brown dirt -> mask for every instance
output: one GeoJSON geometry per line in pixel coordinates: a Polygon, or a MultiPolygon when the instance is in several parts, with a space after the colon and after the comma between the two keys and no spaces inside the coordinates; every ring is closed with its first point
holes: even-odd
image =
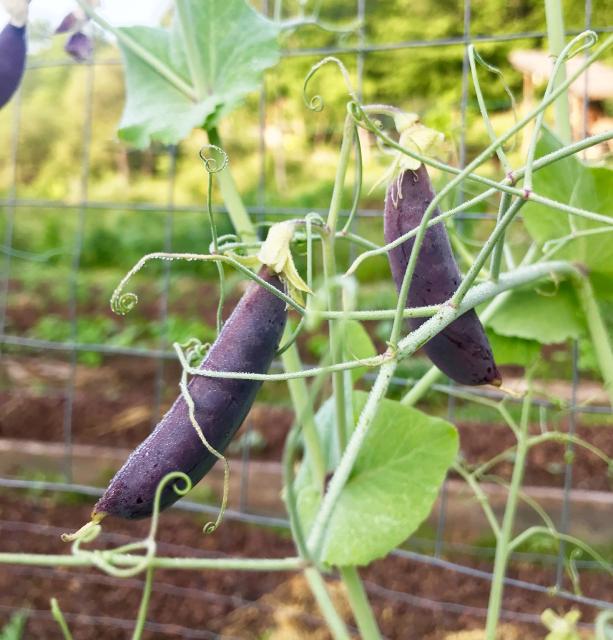
{"type": "MultiPolygon", "coordinates": [[[[108,357],[104,364],[95,368],[78,364],[73,402],[72,438],[75,443],[132,449],[143,439],[175,397],[179,370],[175,362],[166,362],[164,371],[166,383],[162,404],[156,411],[155,394],[157,362],[145,358],[108,357]]],[[[0,364],[0,437],[62,442],[66,383],[70,375],[70,365],[65,361],[39,357],[19,358],[5,356],[0,364]]],[[[264,438],[250,453],[251,457],[262,460],[280,460],[285,436],[293,420],[293,412],[287,408],[256,403],[235,441],[239,440],[248,424],[264,438]]],[[[469,463],[476,464],[487,460],[513,445],[513,435],[508,429],[495,425],[465,423],[457,424],[460,433],[462,454],[469,463]]],[[[531,450],[526,475],[526,483],[535,486],[562,487],[564,479],[564,444],[550,442],[531,450]]],[[[572,487],[588,490],[610,491],[613,487],[613,477],[607,473],[607,465],[595,455],[582,448],[575,448],[572,487]]],[[[577,435],[613,458],[613,429],[579,425],[577,435]]],[[[505,479],[510,477],[512,466],[510,461],[494,466],[493,473],[505,479]]],[[[563,421],[558,428],[565,432],[569,425],[563,421]]]]}
{"type": "MultiPolygon", "coordinates": [[[[264,634],[272,640],[325,639],[330,638],[303,578],[291,573],[251,573],[231,571],[182,571],[160,570],[156,572],[145,640],[188,637],[217,637],[256,640],[264,634]]],[[[56,596],[73,630],[75,640],[128,638],[140,599],[142,577],[119,580],[92,569],[40,568],[4,564],[0,573],[0,621],[7,621],[11,609],[26,607],[36,610],[29,621],[25,638],[58,638],[58,631],[48,614],[50,597],[56,596]]],[[[362,571],[379,622],[386,637],[396,640],[443,640],[451,633],[483,628],[482,610],[487,606],[488,582],[396,557],[389,557],[362,571]],[[477,608],[455,612],[444,610],[440,603],[454,603],[477,608]]],[[[161,516],[158,538],[160,555],[280,557],[295,554],[290,539],[273,531],[228,521],[213,536],[203,536],[195,517],[172,510],[161,516]]],[[[0,493],[0,552],[67,553],[67,546],[59,540],[59,532],[79,527],[88,517],[90,505],[59,504],[48,497],[34,501],[22,493],[0,493]]],[[[543,594],[508,588],[505,593],[504,609],[538,615],[546,606],[565,612],[570,604],[543,594]]],[[[146,534],[148,523],[114,521],[107,522],[100,546],[118,545],[146,534]]],[[[613,583],[601,574],[585,573],[582,580],[584,595],[608,599],[613,583]]],[[[544,632],[539,624],[502,625],[500,640],[543,638],[544,632]]],[[[527,565],[516,565],[509,573],[514,577],[546,585],[554,580],[551,571],[527,565]]],[[[328,579],[334,598],[347,615],[342,587],[333,576],[328,579]]],[[[584,621],[592,621],[595,610],[581,606],[584,621]]]]}

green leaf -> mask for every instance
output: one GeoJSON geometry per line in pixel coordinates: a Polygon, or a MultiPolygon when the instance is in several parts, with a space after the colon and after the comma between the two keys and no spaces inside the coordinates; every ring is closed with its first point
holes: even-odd
{"type": "MultiPolygon", "coordinates": [[[[569,157],[552,164],[534,173],[534,190],[539,194],[563,203],[609,216],[613,216],[613,171],[603,167],[587,167],[575,157],[569,157]]],[[[529,202],[522,208],[522,215],[529,233],[541,245],[572,233],[571,218],[577,232],[605,227],[602,223],[587,220],[558,211],[537,203],[529,202]]],[[[554,254],[557,259],[567,259],[582,263],[592,272],[613,274],[613,227],[609,232],[577,237],[554,254]]],[[[536,156],[540,157],[561,148],[562,144],[549,130],[545,129],[537,145],[536,156]]]]}
{"type": "MultiPolygon", "coordinates": [[[[388,553],[413,533],[430,513],[446,473],[456,456],[458,447],[458,435],[452,424],[391,400],[383,399],[356,460],[353,471],[338,500],[324,538],[322,560],[328,564],[340,566],[364,565],[388,553]]],[[[319,505],[319,497],[311,479],[308,467],[303,464],[296,479],[299,509],[303,526],[308,531],[319,505]]],[[[338,449],[335,439],[333,399],[329,399],[321,408],[316,419],[328,460],[328,468],[331,472],[338,464],[338,449]]],[[[357,391],[353,393],[354,414],[359,416],[369,394],[357,391]]]]}
{"type": "Polygon", "coordinates": [[[570,338],[576,338],[585,333],[585,326],[578,301],[571,285],[563,282],[553,294],[545,293],[541,290],[515,290],[495,314],[488,324],[500,336],[514,337],[536,341],[542,344],[552,344],[561,343],[570,338]]]}
{"type": "Polygon", "coordinates": [[[487,334],[494,356],[495,360],[498,365],[518,365],[527,366],[533,362],[540,352],[541,346],[539,342],[534,340],[528,340],[516,337],[509,337],[500,335],[491,329],[487,329],[487,334]]]}
{"type": "MultiPolygon", "coordinates": [[[[376,356],[377,352],[375,347],[368,333],[362,324],[355,320],[349,320],[344,323],[344,341],[346,354],[349,359],[364,360],[376,356]]],[[[351,376],[354,382],[360,378],[368,371],[368,367],[362,367],[351,370],[351,376]]]]}
{"type": "Polygon", "coordinates": [[[129,27],[118,29],[118,42],[123,55],[127,96],[119,132],[121,138],[138,147],[146,147],[152,139],[167,144],[175,144],[185,138],[194,127],[214,125],[219,117],[233,108],[245,95],[258,88],[262,71],[276,64],[279,58],[278,27],[255,11],[243,0],[179,0],[170,28],[129,27]],[[145,61],[138,49],[147,51],[152,60],[145,61]]]}

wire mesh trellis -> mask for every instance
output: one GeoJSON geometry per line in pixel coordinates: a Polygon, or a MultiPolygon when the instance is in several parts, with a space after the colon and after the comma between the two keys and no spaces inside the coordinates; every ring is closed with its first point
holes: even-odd
{"type": "MultiPolygon", "coordinates": [[[[3,250],[3,269],[0,294],[0,345],[17,350],[17,354],[38,351],[44,353],[63,352],[68,355],[69,370],[63,391],[64,407],[62,426],[64,454],[63,482],[36,481],[11,477],[0,477],[0,487],[16,490],[37,489],[97,496],[101,494],[100,488],[73,483],[73,428],[78,354],[84,352],[152,359],[156,362],[152,422],[157,423],[162,410],[167,362],[175,357],[168,339],[169,299],[171,287],[171,265],[165,262],[161,279],[159,320],[163,328],[157,348],[139,348],[78,341],[78,279],[83,249],[83,240],[90,212],[100,210],[127,210],[159,213],[164,216],[163,251],[173,251],[173,226],[177,215],[202,210],[198,205],[180,205],[176,203],[177,147],[168,148],[167,191],[165,204],[97,201],[89,198],[91,138],[94,121],[93,100],[96,69],[100,66],[118,65],[118,59],[97,57],[87,65],[85,75],[79,196],[78,203],[18,196],[18,156],[22,103],[19,94],[15,97],[8,162],[12,177],[6,197],[0,201],[6,217],[3,250]],[[45,340],[6,332],[11,278],[16,269],[12,257],[20,253],[14,246],[14,224],[20,210],[38,210],[57,209],[76,217],[67,305],[71,334],[66,340],[45,340]]],[[[365,63],[369,55],[380,52],[442,47],[464,47],[461,80],[459,163],[465,165],[467,150],[466,132],[468,120],[469,75],[467,45],[471,43],[496,43],[545,37],[542,31],[471,36],[471,1],[465,0],[463,7],[463,34],[457,37],[367,45],[363,26],[359,30],[356,45],[289,50],[282,52],[286,58],[347,54],[355,56],[358,96],[362,96],[365,63]]],[[[426,566],[452,571],[480,580],[491,581],[492,573],[442,558],[450,545],[446,545],[448,494],[446,483],[441,494],[434,541],[427,553],[404,549],[394,552],[426,566]]],[[[267,204],[266,175],[267,144],[265,133],[268,103],[267,86],[264,80],[259,100],[259,174],[255,204],[247,209],[254,216],[294,217],[313,210],[296,207],[272,207],[267,204]]],[[[482,617],[483,609],[455,603],[439,602],[395,591],[367,582],[367,591],[392,599],[403,599],[414,606],[456,613],[470,613],[482,617]]],[[[238,508],[226,511],[227,519],[265,526],[288,527],[287,520],[252,511],[247,493],[249,485],[246,474],[241,481],[238,508]]],[[[561,588],[564,565],[564,545],[560,544],[556,558],[536,553],[536,560],[556,563],[556,596],[568,601],[603,608],[613,608],[613,603],[568,592],[561,588]]],[[[579,383],[578,343],[572,344],[572,372],[568,427],[569,434],[575,433],[578,412],[610,414],[607,406],[576,406],[579,383]]],[[[566,533],[572,515],[571,488],[573,469],[573,456],[566,456],[559,530],[566,533]]],[[[197,638],[219,637],[214,633],[148,623],[148,629],[174,637],[197,638]]],[[[505,584],[530,592],[548,592],[548,587],[524,580],[506,578],[505,584]]],[[[198,513],[216,513],[218,504],[199,504],[184,499],[176,507],[198,513]]],[[[613,31],[613,26],[592,26],[592,2],[585,0],[585,27],[600,33],[613,31]]],[[[88,624],[130,628],[130,621],[104,617],[90,618],[88,624]]],[[[538,622],[538,616],[503,610],[502,617],[521,622],[538,622]]],[[[27,70],[65,66],[73,63],[63,59],[32,63],[27,70]]],[[[468,211],[458,215],[459,220],[493,218],[489,214],[468,211]]],[[[361,24],[366,14],[366,0],[357,0],[356,16],[361,24]]],[[[357,217],[370,218],[381,216],[378,210],[361,209],[357,217]]],[[[53,528],[26,522],[38,532],[57,535],[53,528]]],[[[456,400],[448,395],[448,418],[453,422],[456,400]]],[[[248,446],[242,453],[244,474],[248,473],[250,457],[248,446]]],[[[21,523],[0,520],[0,529],[18,529],[21,523]]],[[[493,390],[474,391],[485,397],[497,397],[493,390]]],[[[47,611],[33,611],[33,616],[50,617],[47,611]]],[[[448,385],[434,385],[434,390],[447,391],[448,385]]],[[[178,588],[162,584],[155,587],[159,590],[178,588]]],[[[536,405],[553,406],[543,400],[535,400],[536,405]]],[[[398,385],[406,386],[407,379],[395,379],[398,385]]],[[[589,101],[585,84],[584,107],[589,101]]],[[[587,136],[587,120],[582,125],[587,136]]],[[[215,207],[216,214],[224,210],[220,207],[215,207]]]]}

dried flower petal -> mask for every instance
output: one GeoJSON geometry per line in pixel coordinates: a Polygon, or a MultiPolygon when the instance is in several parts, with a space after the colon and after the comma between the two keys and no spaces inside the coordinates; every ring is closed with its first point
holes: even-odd
{"type": "Polygon", "coordinates": [[[72,31],[76,28],[79,21],[75,12],[69,12],[63,19],[58,27],[56,28],[54,33],[57,34],[66,33],[72,31]]]}

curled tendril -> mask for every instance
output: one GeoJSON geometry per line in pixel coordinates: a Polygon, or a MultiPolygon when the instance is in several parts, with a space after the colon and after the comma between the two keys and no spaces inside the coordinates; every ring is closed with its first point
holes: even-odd
{"type": "Polygon", "coordinates": [[[229,158],[226,152],[218,146],[210,144],[206,144],[199,150],[199,155],[204,164],[206,171],[210,174],[217,173],[225,169],[229,162],[229,158]],[[211,150],[220,157],[213,155],[207,155],[206,151],[211,150]]]}
{"type": "Polygon", "coordinates": [[[130,577],[138,574],[148,569],[157,550],[156,539],[158,527],[162,493],[171,482],[173,490],[181,497],[190,491],[192,487],[191,479],[184,472],[174,471],[165,475],[157,485],[153,504],[153,508],[149,532],[146,538],[140,541],[121,546],[109,551],[94,550],[90,552],[79,550],[76,542],[73,552],[89,555],[93,564],[110,575],[117,577],[130,577]],[[128,567],[121,566],[123,557],[136,551],[144,551],[138,562],[128,567]]]}
{"type": "Polygon", "coordinates": [[[138,304],[138,296],[132,292],[128,292],[121,294],[116,290],[111,298],[110,304],[113,312],[123,316],[127,314],[138,304]]]}
{"type": "Polygon", "coordinates": [[[231,256],[198,254],[194,253],[179,253],[158,252],[144,255],[122,279],[111,296],[110,303],[113,311],[122,315],[129,312],[139,300],[135,293],[122,293],[129,280],[149,262],[153,260],[173,261],[178,260],[212,262],[222,262],[232,265],[239,271],[262,286],[273,294],[282,299],[290,306],[302,314],[304,310],[294,300],[260,277],[231,256]]]}
{"type": "MultiPolygon", "coordinates": [[[[468,54],[480,65],[487,71],[497,76],[502,83],[505,92],[510,100],[514,123],[517,124],[519,117],[518,119],[517,105],[515,97],[510,87],[506,81],[503,72],[497,67],[488,62],[483,58],[472,44],[468,47],[468,54]]],[[[515,135],[509,151],[513,151],[516,147],[517,135],[515,135]]],[[[503,153],[502,146],[499,151],[503,153]]],[[[479,91],[481,90],[477,87],[479,91]]]]}
{"type": "Polygon", "coordinates": [[[594,46],[598,40],[598,35],[593,30],[587,30],[576,36],[569,44],[565,59],[569,59],[594,46]],[[577,43],[582,40],[586,40],[584,43],[574,48],[577,43]]]}
{"type": "Polygon", "coordinates": [[[179,345],[183,352],[186,360],[191,367],[198,366],[206,356],[210,347],[210,343],[202,343],[199,339],[192,337],[186,342],[179,345]]]}
{"type": "Polygon", "coordinates": [[[222,501],[219,513],[215,522],[206,522],[203,528],[203,533],[208,534],[212,533],[217,529],[221,522],[226,509],[229,492],[230,469],[229,464],[225,456],[212,446],[205,437],[202,429],[195,416],[195,405],[188,388],[187,379],[187,363],[179,345],[175,342],[173,345],[178,356],[183,369],[179,386],[183,398],[187,405],[189,418],[192,425],[202,443],[209,452],[221,461],[224,465],[224,480],[222,501]]]}
{"type": "Polygon", "coordinates": [[[307,87],[310,80],[317,72],[320,68],[329,63],[333,63],[337,65],[343,77],[349,94],[354,102],[358,102],[357,95],[353,86],[346,66],[337,58],[332,56],[328,56],[313,66],[308,73],[303,84],[303,99],[306,107],[312,111],[321,112],[324,107],[324,102],[322,96],[317,94],[313,96],[309,99],[307,95],[307,87]]]}

